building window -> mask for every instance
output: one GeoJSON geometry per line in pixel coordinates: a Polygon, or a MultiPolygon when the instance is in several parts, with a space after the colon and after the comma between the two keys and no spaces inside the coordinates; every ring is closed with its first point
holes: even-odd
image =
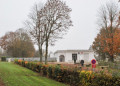
{"type": "Polygon", "coordinates": [[[73,59],[77,60],[77,54],[72,54],[72,60],[75,60],[73,59]]]}

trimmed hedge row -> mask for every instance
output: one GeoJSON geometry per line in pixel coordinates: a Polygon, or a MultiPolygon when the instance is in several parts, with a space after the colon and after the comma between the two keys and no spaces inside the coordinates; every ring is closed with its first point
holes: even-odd
{"type": "Polygon", "coordinates": [[[6,57],[4,56],[2,56],[1,59],[1,61],[6,61],[6,57]]]}
{"type": "Polygon", "coordinates": [[[101,74],[97,74],[90,72],[92,71],[85,72],[87,71],[80,71],[72,69],[71,70],[57,65],[58,66],[52,66],[41,64],[39,62],[39,64],[31,62],[23,61],[19,60],[15,60],[15,63],[27,68],[34,71],[39,73],[43,76],[45,76],[60,82],[68,84],[71,86],[120,86],[120,78],[116,77],[114,77],[104,74],[105,75],[101,74]]]}

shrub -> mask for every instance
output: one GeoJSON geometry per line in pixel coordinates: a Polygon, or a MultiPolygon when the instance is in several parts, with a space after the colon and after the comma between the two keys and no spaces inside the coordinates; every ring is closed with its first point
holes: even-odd
{"type": "Polygon", "coordinates": [[[39,72],[41,72],[42,68],[42,64],[39,64],[39,72]]]}
{"type": "Polygon", "coordinates": [[[54,79],[58,80],[59,76],[60,68],[59,66],[56,66],[54,70],[54,77],[53,75],[54,79]]]}
{"type": "Polygon", "coordinates": [[[18,64],[18,59],[15,59],[14,62],[18,64]]]}
{"type": "Polygon", "coordinates": [[[25,61],[21,61],[23,67],[25,67],[25,61]]]}
{"type": "Polygon", "coordinates": [[[4,56],[2,56],[1,59],[1,61],[6,61],[6,57],[4,56]]]}
{"type": "Polygon", "coordinates": [[[40,64],[42,63],[36,64],[38,63],[28,62],[19,60],[15,60],[15,63],[30,69],[34,71],[38,72],[42,75],[44,76],[48,76],[48,77],[58,81],[61,82],[66,83],[71,85],[69,86],[119,86],[120,84],[120,77],[116,77],[109,74],[105,74],[104,72],[94,73],[93,73],[90,71],[80,71],[72,69],[64,68],[63,67],[58,65],[54,67],[52,66],[46,65],[40,64]]]}
{"type": "Polygon", "coordinates": [[[79,78],[80,76],[80,81],[81,85],[89,86],[91,83],[93,76],[94,78],[94,73],[93,75],[92,71],[79,71],[80,73],[79,78]]]}
{"type": "Polygon", "coordinates": [[[29,61],[25,66],[29,69],[32,69],[31,64],[29,61]]]}
{"type": "Polygon", "coordinates": [[[50,65],[48,68],[48,77],[52,78],[53,77],[52,74],[53,74],[52,67],[50,65]]]}
{"type": "Polygon", "coordinates": [[[42,69],[42,74],[43,76],[47,76],[47,69],[48,65],[44,65],[40,68],[42,69]]]}

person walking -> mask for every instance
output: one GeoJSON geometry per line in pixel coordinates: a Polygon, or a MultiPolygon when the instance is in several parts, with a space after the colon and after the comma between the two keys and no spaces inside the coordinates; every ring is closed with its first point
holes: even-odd
{"type": "Polygon", "coordinates": [[[82,61],[80,63],[83,68],[84,65],[84,60],[80,60],[82,61]]]}

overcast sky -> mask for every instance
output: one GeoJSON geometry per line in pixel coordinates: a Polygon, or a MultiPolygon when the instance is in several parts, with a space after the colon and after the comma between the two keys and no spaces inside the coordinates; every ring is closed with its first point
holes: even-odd
{"type": "MultiPolygon", "coordinates": [[[[97,19],[97,13],[99,9],[102,4],[105,4],[106,1],[111,1],[109,0],[62,0],[65,1],[68,6],[72,9],[71,15],[71,19],[73,22],[74,27],[71,27],[67,34],[67,35],[64,36],[64,39],[61,39],[57,41],[53,47],[49,47],[49,51],[53,51],[53,52],[57,50],[70,49],[88,49],[94,40],[94,39],[98,32],[98,28],[96,23],[97,19]]],[[[0,36],[3,36],[6,32],[11,31],[15,31],[15,30],[20,28],[24,26],[23,22],[28,18],[28,14],[30,13],[32,6],[36,3],[41,2],[45,2],[45,0],[0,0],[0,36]]],[[[116,2],[119,0],[115,0],[116,2]]]]}

